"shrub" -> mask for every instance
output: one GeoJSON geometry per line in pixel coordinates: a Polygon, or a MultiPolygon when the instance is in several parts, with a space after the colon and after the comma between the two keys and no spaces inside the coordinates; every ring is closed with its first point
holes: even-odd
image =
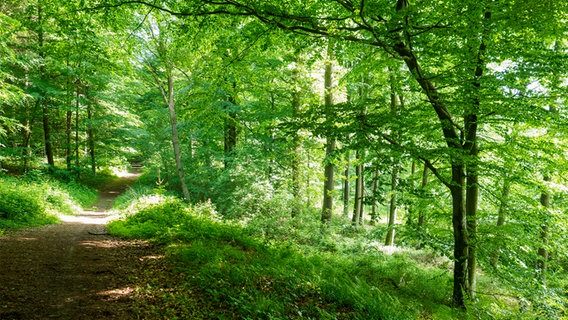
{"type": "Polygon", "coordinates": [[[71,182],[66,183],[53,180],[48,176],[39,171],[33,171],[19,179],[11,177],[0,177],[0,229],[13,228],[53,223],[57,221],[56,214],[60,213],[69,214],[73,214],[79,210],[81,205],[88,205],[95,201],[97,196],[96,192],[79,184],[71,182]]]}

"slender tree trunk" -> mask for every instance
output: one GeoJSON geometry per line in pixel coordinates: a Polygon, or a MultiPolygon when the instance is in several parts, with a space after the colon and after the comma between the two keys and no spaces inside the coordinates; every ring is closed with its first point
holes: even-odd
{"type": "MultiPolygon", "coordinates": [[[[425,165],[424,165],[422,173],[421,185],[420,186],[421,190],[424,190],[426,186],[428,183],[428,175],[429,171],[427,166],[425,165]]],[[[425,211],[421,207],[418,211],[418,230],[422,230],[425,224],[425,211]]]]}
{"type": "Polygon", "coordinates": [[[373,177],[372,188],[372,196],[371,217],[371,222],[370,220],[371,225],[375,225],[378,219],[377,208],[377,198],[379,183],[379,170],[375,169],[373,177]]]}
{"type": "MultiPolygon", "coordinates": [[[[484,57],[486,52],[485,38],[489,30],[484,26],[481,35],[481,41],[478,48],[472,85],[473,91],[473,97],[471,106],[465,112],[464,120],[465,140],[463,144],[463,148],[468,158],[466,169],[466,210],[468,229],[469,244],[468,255],[468,283],[467,292],[470,299],[474,299],[476,290],[477,244],[477,212],[479,193],[479,167],[478,126],[478,117],[481,95],[480,91],[481,87],[481,80],[485,67],[484,57]]],[[[487,11],[484,15],[483,20],[484,25],[491,18],[491,12],[487,11]]]]}
{"type": "Polygon", "coordinates": [[[88,121],[87,128],[87,137],[89,153],[90,157],[91,171],[93,175],[96,175],[96,164],[95,143],[93,125],[92,123],[93,119],[92,111],[92,107],[91,103],[87,102],[87,117],[88,121]]]}
{"type": "Polygon", "coordinates": [[[51,129],[49,112],[49,108],[44,98],[40,98],[42,105],[42,120],[44,136],[45,153],[46,155],[48,165],[52,168],[55,166],[53,149],[51,137],[51,129]]]}
{"type": "Polygon", "coordinates": [[[391,191],[389,209],[387,232],[385,243],[386,246],[394,246],[395,230],[396,219],[397,207],[397,197],[398,175],[398,168],[395,164],[392,169],[391,182],[391,191]]]}
{"type": "MultiPolygon", "coordinates": [[[[396,218],[397,206],[397,190],[399,169],[397,160],[393,158],[393,163],[391,175],[391,191],[389,208],[388,225],[387,234],[385,240],[385,245],[390,246],[394,245],[395,231],[396,218]]],[[[395,117],[399,115],[399,100],[402,105],[402,99],[397,93],[395,87],[395,76],[392,70],[389,69],[391,75],[390,78],[391,84],[390,82],[391,90],[390,98],[391,106],[391,114],[395,117]]],[[[396,131],[392,133],[396,137],[400,134],[396,131]]]]}
{"type": "MultiPolygon", "coordinates": [[[[365,206],[365,194],[364,165],[362,162],[359,169],[360,175],[359,184],[361,185],[359,186],[360,190],[359,211],[359,218],[358,220],[360,225],[364,225],[364,220],[363,218],[365,206]]],[[[365,153],[366,152],[362,151],[363,155],[363,160],[365,157],[365,153]]]]}
{"type": "Polygon", "coordinates": [[[75,156],[76,166],[77,178],[80,178],[80,174],[81,170],[79,152],[80,145],[79,134],[79,120],[80,102],[79,97],[80,99],[79,83],[77,83],[76,86],[75,108],[75,156]]]}
{"type": "Polygon", "coordinates": [[[29,168],[29,163],[32,157],[31,143],[31,139],[33,130],[32,131],[32,126],[35,121],[33,116],[35,109],[31,110],[30,104],[26,102],[25,104],[25,111],[26,115],[25,120],[25,124],[21,131],[23,138],[22,144],[24,149],[23,152],[23,166],[24,172],[28,172],[29,168]]]}
{"type": "MultiPolygon", "coordinates": [[[[44,140],[45,153],[47,160],[47,162],[51,169],[53,169],[55,165],[54,162],[54,156],[52,143],[51,136],[51,130],[49,109],[47,95],[45,92],[42,92],[42,96],[38,100],[41,106],[42,114],[42,120],[44,140]]],[[[43,16],[43,9],[39,3],[37,8],[38,26],[38,32],[37,30],[38,39],[39,55],[41,59],[45,59],[44,46],[43,16]]],[[[40,67],[41,81],[44,82],[46,78],[45,73],[45,68],[42,61],[42,66],[40,67]]]]}
{"type": "Polygon", "coordinates": [[[348,217],[349,208],[350,192],[350,185],[349,181],[350,177],[350,153],[348,150],[346,153],[346,159],[347,161],[345,167],[344,175],[343,194],[343,216],[348,217]]]}
{"type": "Polygon", "coordinates": [[[354,203],[352,215],[352,225],[355,226],[361,224],[360,219],[360,214],[362,203],[361,204],[362,196],[361,181],[362,177],[361,166],[360,167],[361,157],[360,152],[358,149],[356,152],[356,167],[355,165],[356,173],[355,188],[354,203]]]}
{"type": "MultiPolygon", "coordinates": [[[[506,212],[508,204],[508,200],[510,192],[511,183],[507,173],[505,173],[504,176],[502,189],[501,194],[499,201],[498,215],[496,224],[497,228],[501,227],[505,224],[506,216],[506,212]]],[[[490,262],[493,267],[497,269],[497,264],[499,260],[499,252],[493,251],[490,256],[490,262]]]]}
{"type": "Polygon", "coordinates": [[[73,114],[71,109],[66,110],[66,150],[65,148],[66,164],[67,170],[71,170],[72,164],[72,152],[73,154],[72,147],[72,124],[73,114]]]}
{"type": "MultiPolygon", "coordinates": [[[[328,136],[326,139],[326,153],[324,169],[324,183],[323,198],[321,220],[324,225],[330,225],[333,212],[333,202],[334,180],[334,166],[331,158],[335,150],[335,146],[336,142],[334,138],[328,136]]],[[[327,60],[325,64],[324,81],[325,92],[324,97],[324,105],[326,118],[331,116],[331,109],[333,105],[332,78],[333,71],[332,64],[332,47],[331,42],[328,44],[327,55],[327,60]]]]}
{"type": "MultiPolygon", "coordinates": [[[[234,154],[234,149],[236,145],[237,141],[237,113],[235,109],[236,101],[232,94],[228,96],[228,101],[230,104],[230,106],[226,105],[225,108],[226,115],[224,121],[224,166],[227,170],[231,165],[233,160],[234,154]]],[[[236,83],[233,81],[233,90],[236,86],[236,83]]]]}
{"type": "MultiPolygon", "coordinates": [[[[548,211],[550,207],[550,202],[551,198],[550,194],[548,190],[544,190],[541,194],[540,198],[540,202],[543,208],[544,214],[544,218],[541,224],[540,236],[541,244],[537,251],[538,256],[537,265],[537,271],[539,276],[539,280],[543,283],[546,283],[546,275],[548,266],[549,252],[547,247],[549,238],[549,232],[548,211]]],[[[549,175],[545,174],[543,178],[545,183],[552,181],[549,175]]]]}
{"type": "Polygon", "coordinates": [[[178,133],[177,126],[177,120],[175,108],[174,89],[173,76],[171,68],[169,68],[167,76],[167,95],[163,92],[168,107],[171,127],[172,135],[172,142],[178,178],[179,178],[183,194],[184,200],[189,201],[190,199],[189,191],[185,181],[185,177],[182,163],[181,156],[178,133]]]}
{"type": "MultiPolygon", "coordinates": [[[[550,235],[549,234],[549,225],[551,201],[551,197],[548,184],[552,179],[549,172],[545,172],[543,175],[544,187],[540,197],[540,202],[543,208],[543,219],[541,222],[540,238],[541,244],[537,251],[538,256],[537,265],[537,271],[542,284],[546,284],[547,273],[549,256],[548,245],[550,235]]],[[[549,111],[552,115],[558,112],[555,106],[551,106],[549,111]]],[[[555,50],[559,51],[559,45],[557,41],[555,44],[555,50]]]]}
{"type": "MultiPolygon", "coordinates": [[[[66,140],[65,151],[66,167],[68,171],[71,171],[72,165],[72,152],[73,154],[72,145],[72,124],[73,114],[71,109],[73,96],[72,88],[72,84],[70,75],[67,75],[66,90],[66,111],[65,132],[66,140]]],[[[70,66],[69,61],[69,53],[67,53],[66,60],[66,65],[69,69],[70,66]]]]}
{"type": "MultiPolygon", "coordinates": [[[[293,144],[292,157],[292,192],[294,199],[294,207],[292,210],[292,215],[296,216],[300,214],[302,210],[301,201],[301,192],[300,161],[300,136],[298,130],[293,131],[292,144],[293,144]]],[[[302,100],[302,95],[301,90],[297,89],[299,80],[299,72],[297,68],[293,70],[293,80],[294,86],[292,98],[292,115],[293,119],[298,119],[302,100]]],[[[299,57],[296,58],[296,63],[299,63],[299,57]]]]}

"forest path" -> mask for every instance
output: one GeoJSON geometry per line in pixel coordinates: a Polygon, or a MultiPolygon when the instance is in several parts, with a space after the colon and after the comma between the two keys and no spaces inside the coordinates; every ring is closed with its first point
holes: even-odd
{"type": "Polygon", "coordinates": [[[0,237],[0,320],[24,320],[45,319],[73,320],[82,319],[132,319],[137,318],[132,306],[135,289],[142,280],[137,276],[159,257],[159,249],[145,242],[121,239],[105,234],[104,229],[113,200],[135,182],[139,174],[129,174],[106,186],[100,190],[100,197],[93,207],[74,216],[62,217],[64,223],[33,229],[23,230],[0,237]]]}

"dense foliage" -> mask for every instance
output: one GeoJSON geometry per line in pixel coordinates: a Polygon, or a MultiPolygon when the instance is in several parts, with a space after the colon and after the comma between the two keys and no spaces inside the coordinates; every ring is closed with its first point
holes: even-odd
{"type": "MultiPolygon", "coordinates": [[[[310,266],[309,256],[320,250],[349,259],[356,253],[364,254],[368,243],[428,252],[451,260],[451,283],[440,303],[479,315],[545,317],[565,316],[567,277],[566,160],[566,112],[568,36],[568,5],[561,1],[440,1],[436,2],[324,0],[280,1],[234,0],[230,1],[10,0],[0,3],[0,169],[18,175],[45,166],[49,172],[76,181],[131,164],[146,166],[140,189],[132,189],[126,198],[153,194],[180,197],[192,207],[170,199],[160,205],[131,209],[140,213],[115,232],[185,243],[187,252],[235,250],[235,262],[258,259],[246,250],[262,251],[278,262],[281,242],[293,241],[310,266]],[[225,231],[254,246],[231,249],[221,242],[225,231]],[[190,238],[194,222],[203,230],[215,225],[211,238],[190,238]],[[203,210],[222,221],[214,224],[190,217],[203,210]],[[511,300],[503,306],[489,307],[484,299],[495,296],[511,300]]],[[[8,196],[2,200],[2,218],[16,219],[26,212],[43,212],[45,205],[34,205],[30,196],[0,185],[8,196]]],[[[358,266],[329,262],[338,273],[358,266]]],[[[350,306],[349,310],[375,310],[377,315],[387,316],[373,307],[350,306]]],[[[362,278],[357,272],[340,275],[355,282],[362,278]]],[[[418,293],[432,285],[423,283],[410,289],[418,293]]],[[[238,314],[261,317],[260,309],[238,314]]],[[[340,306],[332,307],[325,316],[333,318],[340,306]]],[[[288,317],[292,311],[283,308],[277,317],[288,317]]],[[[398,285],[388,295],[406,292],[398,285]]],[[[387,269],[379,267],[371,273],[385,273],[387,269]]],[[[318,278],[307,271],[305,277],[318,278]]]]}
{"type": "MultiPolygon", "coordinates": [[[[111,232],[120,236],[147,239],[169,246],[167,258],[174,263],[177,275],[190,287],[183,288],[175,287],[176,294],[172,295],[167,283],[156,282],[137,289],[161,302],[150,305],[140,305],[141,312],[149,312],[154,316],[165,319],[174,317],[200,319],[223,317],[234,318],[298,319],[391,319],[466,318],[465,314],[448,308],[445,292],[451,284],[447,268],[451,262],[430,252],[410,250],[397,250],[393,253],[385,254],[374,240],[375,234],[354,230],[342,230],[339,223],[335,233],[308,234],[315,229],[311,225],[299,227],[300,222],[280,217],[279,229],[288,229],[290,233],[281,232],[259,237],[268,232],[266,226],[253,223],[243,227],[231,222],[223,222],[210,204],[187,205],[172,196],[138,195],[130,198],[130,203],[121,210],[126,219],[112,222],[108,227],[111,232]]],[[[485,308],[486,315],[501,318],[514,307],[505,299],[482,299],[480,305],[493,307],[485,308]]]]}
{"type": "Polygon", "coordinates": [[[34,171],[20,178],[9,177],[0,175],[0,233],[7,229],[19,228],[53,223],[58,221],[57,214],[63,214],[72,215],[82,208],[91,204],[96,200],[97,194],[94,190],[77,183],[61,182],[50,178],[37,171],[34,171]]]}

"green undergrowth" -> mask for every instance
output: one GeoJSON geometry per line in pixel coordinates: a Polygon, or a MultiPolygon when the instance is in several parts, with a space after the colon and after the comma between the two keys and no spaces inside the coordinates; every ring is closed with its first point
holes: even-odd
{"type": "Polygon", "coordinates": [[[93,203],[97,197],[96,191],[77,183],[58,181],[40,172],[32,172],[20,177],[0,176],[0,234],[4,230],[44,225],[58,222],[57,214],[63,214],[72,215],[80,209],[93,203]]]}
{"type": "Polygon", "coordinates": [[[362,231],[343,231],[347,236],[329,229],[310,228],[311,234],[299,237],[300,242],[295,242],[281,230],[261,231],[261,226],[252,223],[247,227],[220,219],[211,204],[186,205],[176,198],[159,195],[144,195],[123,207],[124,218],[110,222],[109,232],[123,237],[148,239],[166,246],[167,258],[177,271],[171,275],[182,282],[168,287],[169,280],[153,274],[159,280],[137,289],[155,301],[150,308],[146,302],[141,302],[157,319],[276,319],[497,319],[518,318],[506,312],[508,306],[497,299],[482,300],[468,314],[451,308],[449,298],[452,288],[450,262],[431,253],[413,250],[385,253],[373,244],[352,239],[362,231]],[[283,235],[267,237],[266,232],[278,232],[283,235]],[[493,303],[493,308],[485,307],[493,303]]]}

